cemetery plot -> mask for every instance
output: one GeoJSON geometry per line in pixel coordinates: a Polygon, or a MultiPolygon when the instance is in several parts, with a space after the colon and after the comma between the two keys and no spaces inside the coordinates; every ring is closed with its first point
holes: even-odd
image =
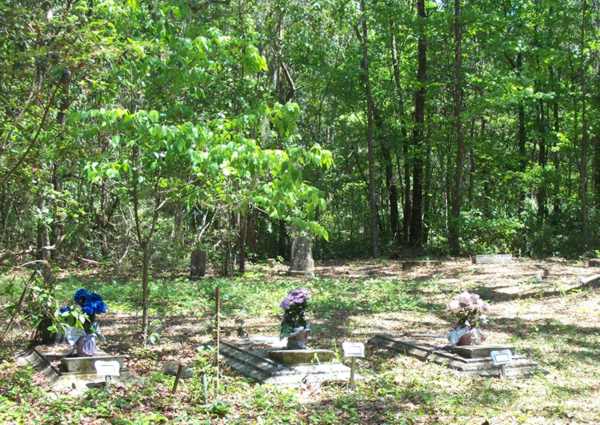
{"type": "Polygon", "coordinates": [[[419,336],[406,336],[395,338],[384,335],[377,335],[369,340],[368,345],[373,348],[411,356],[415,357],[423,361],[429,361],[446,366],[460,373],[470,375],[477,375],[485,377],[529,377],[538,369],[537,363],[517,354],[512,353],[510,362],[505,364],[495,364],[492,353],[513,349],[505,346],[485,346],[445,347],[443,337],[419,336]]]}
{"type": "Polygon", "coordinates": [[[51,388],[55,391],[72,391],[79,394],[92,387],[102,385],[105,380],[105,376],[97,373],[96,362],[117,362],[119,366],[119,376],[112,376],[117,381],[129,380],[130,376],[124,364],[124,356],[114,356],[99,350],[94,356],[84,357],[75,357],[71,354],[73,350],[67,345],[62,344],[51,346],[38,346],[18,356],[18,362],[23,365],[28,363],[36,370],[40,372],[46,377],[51,388]]]}
{"type": "MultiPolygon", "coordinates": [[[[282,350],[278,337],[267,338],[263,337],[256,337],[237,341],[221,342],[220,351],[222,357],[229,366],[239,373],[259,383],[272,384],[283,386],[299,386],[308,382],[312,383],[333,382],[348,382],[350,378],[350,368],[334,360],[334,353],[329,350],[310,349],[302,350],[282,350]]],[[[356,375],[354,380],[361,380],[360,376],[356,375]]]]}

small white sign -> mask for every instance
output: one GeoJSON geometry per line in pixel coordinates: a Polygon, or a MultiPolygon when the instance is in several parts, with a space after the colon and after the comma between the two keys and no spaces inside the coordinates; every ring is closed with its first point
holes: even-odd
{"type": "Polygon", "coordinates": [[[102,377],[111,376],[120,376],[120,363],[117,361],[105,361],[99,360],[94,363],[97,375],[102,377]]]}
{"type": "Polygon", "coordinates": [[[342,345],[344,357],[348,357],[365,358],[365,346],[363,343],[349,342],[344,342],[342,345]]]}
{"type": "Polygon", "coordinates": [[[510,350],[506,349],[505,350],[491,351],[492,362],[494,366],[500,366],[504,365],[509,364],[512,362],[512,354],[510,350]]]}

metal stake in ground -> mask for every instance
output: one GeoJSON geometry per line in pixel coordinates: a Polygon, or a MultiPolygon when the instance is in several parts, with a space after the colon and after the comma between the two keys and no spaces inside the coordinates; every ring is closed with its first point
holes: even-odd
{"type": "Polygon", "coordinates": [[[216,376],[215,394],[217,397],[219,392],[220,376],[220,288],[216,286],[215,291],[216,314],[215,321],[215,342],[216,352],[215,356],[216,376]]]}

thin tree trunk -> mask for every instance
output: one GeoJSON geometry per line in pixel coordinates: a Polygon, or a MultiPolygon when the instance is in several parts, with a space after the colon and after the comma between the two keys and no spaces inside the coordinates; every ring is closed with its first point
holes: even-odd
{"type": "Polygon", "coordinates": [[[538,163],[542,170],[542,180],[537,192],[538,216],[538,220],[542,223],[544,222],[547,215],[546,200],[547,194],[546,190],[545,169],[547,162],[546,135],[547,135],[546,127],[546,120],[543,100],[539,100],[538,105],[539,110],[538,113],[538,130],[539,134],[538,153],[538,163]]]}
{"type": "Polygon", "coordinates": [[[411,218],[410,222],[409,243],[414,248],[421,249],[423,242],[423,159],[425,141],[424,136],[425,103],[426,89],[427,45],[425,27],[426,23],[425,0],[417,0],[418,27],[418,62],[417,75],[418,87],[415,93],[415,126],[413,136],[413,143],[415,150],[415,158],[413,164],[413,178],[412,199],[411,218]]]}
{"type": "Polygon", "coordinates": [[[432,152],[431,145],[427,146],[427,151],[425,163],[425,180],[424,184],[425,188],[424,192],[426,195],[423,200],[423,222],[422,241],[423,245],[426,245],[428,241],[429,231],[432,220],[431,219],[432,212],[435,208],[434,199],[432,195],[433,173],[433,168],[431,158],[432,152]]]}
{"type": "Polygon", "coordinates": [[[241,274],[245,272],[246,258],[246,252],[247,230],[248,218],[247,214],[239,213],[239,224],[238,253],[239,259],[238,266],[238,270],[241,274]]]}
{"type": "Polygon", "coordinates": [[[580,72],[581,94],[581,138],[580,169],[580,184],[579,188],[580,208],[580,218],[582,226],[582,234],[586,240],[588,236],[588,220],[589,216],[588,205],[588,196],[587,192],[588,186],[588,170],[589,148],[589,136],[586,99],[587,93],[587,81],[585,69],[586,64],[585,55],[586,31],[587,9],[587,1],[583,0],[581,13],[582,17],[580,39],[580,51],[581,57],[580,72]]]}
{"type": "Polygon", "coordinates": [[[410,171],[408,155],[408,144],[406,128],[403,122],[404,116],[404,103],[402,94],[402,90],[400,70],[395,32],[396,32],[394,21],[390,21],[390,47],[392,59],[392,70],[395,84],[398,112],[400,124],[400,129],[402,148],[402,153],[404,161],[404,175],[399,165],[398,167],[398,177],[404,179],[402,186],[403,195],[402,199],[403,207],[403,221],[401,230],[399,223],[396,226],[396,241],[408,242],[410,207],[410,171]]]}
{"type": "Polygon", "coordinates": [[[370,215],[371,253],[373,257],[378,257],[380,252],[379,241],[378,210],[375,183],[374,136],[375,125],[374,108],[375,110],[370,81],[369,70],[368,47],[368,35],[367,18],[365,6],[365,0],[361,0],[360,5],[362,15],[361,22],[362,64],[362,75],[367,103],[367,125],[368,169],[368,195],[370,215]]]}
{"type": "Polygon", "coordinates": [[[143,256],[142,261],[142,327],[143,345],[146,346],[148,338],[149,328],[148,306],[149,300],[149,273],[150,251],[150,245],[148,242],[144,242],[141,247],[143,256]]]}
{"type": "MultiPolygon", "coordinates": [[[[557,219],[560,214],[561,208],[561,203],[560,205],[561,197],[561,167],[560,154],[557,150],[554,154],[554,168],[555,176],[554,189],[553,216],[557,219]]],[[[553,103],[553,112],[554,130],[557,135],[560,130],[560,126],[559,107],[558,100],[555,96],[553,103]]]]}
{"type": "Polygon", "coordinates": [[[385,170],[385,182],[388,195],[390,221],[389,222],[390,233],[393,240],[397,240],[399,233],[398,193],[397,180],[393,170],[392,155],[389,146],[389,141],[383,137],[383,121],[378,109],[374,104],[374,122],[380,136],[380,144],[385,170]]]}
{"type": "Polygon", "coordinates": [[[594,149],[593,166],[593,179],[594,201],[596,209],[600,210],[600,130],[596,129],[596,132],[592,141],[594,149]]]}
{"type": "Polygon", "coordinates": [[[461,115],[462,111],[463,94],[462,83],[462,21],[461,0],[454,0],[454,20],[453,24],[454,36],[454,72],[453,103],[454,137],[456,145],[456,155],[454,177],[451,199],[451,216],[449,222],[448,236],[449,248],[451,255],[460,255],[460,245],[461,221],[460,217],[462,200],[463,184],[463,173],[465,153],[465,146],[461,115]]]}

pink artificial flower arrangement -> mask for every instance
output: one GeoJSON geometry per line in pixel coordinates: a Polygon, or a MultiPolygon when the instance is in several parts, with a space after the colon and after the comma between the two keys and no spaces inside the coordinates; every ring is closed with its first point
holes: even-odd
{"type": "Polygon", "coordinates": [[[489,310],[489,304],[482,300],[479,295],[464,291],[451,300],[447,306],[447,310],[456,321],[456,327],[478,328],[481,322],[485,322],[486,316],[483,314],[489,310]]]}

